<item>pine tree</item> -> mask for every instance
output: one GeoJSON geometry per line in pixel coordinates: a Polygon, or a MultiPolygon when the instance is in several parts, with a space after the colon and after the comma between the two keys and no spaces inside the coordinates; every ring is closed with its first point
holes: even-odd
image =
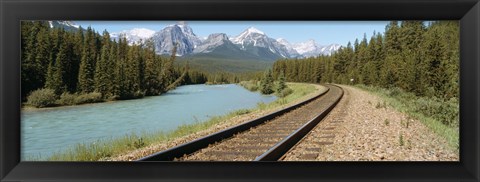
{"type": "Polygon", "coordinates": [[[81,59],[78,77],[78,91],[82,93],[86,93],[93,92],[95,88],[94,76],[95,72],[95,57],[96,59],[95,52],[95,39],[93,31],[89,26],[87,29],[84,46],[81,59]]]}
{"type": "Polygon", "coordinates": [[[113,75],[113,64],[111,64],[113,61],[110,56],[111,56],[110,50],[111,48],[110,38],[109,34],[106,30],[103,32],[103,36],[101,53],[96,64],[95,77],[95,90],[100,93],[101,93],[104,98],[109,97],[113,95],[113,80],[111,75],[113,75]]]}
{"type": "Polygon", "coordinates": [[[127,95],[128,98],[134,98],[141,97],[144,95],[143,94],[140,87],[140,69],[139,71],[140,64],[139,60],[140,58],[138,50],[139,47],[134,45],[130,48],[129,48],[126,59],[125,72],[125,88],[127,95]]]}
{"type": "Polygon", "coordinates": [[[115,94],[118,98],[119,99],[126,99],[128,98],[128,94],[126,86],[126,61],[125,57],[126,53],[128,50],[127,42],[125,37],[120,37],[118,45],[115,49],[118,51],[112,50],[111,55],[117,58],[117,60],[115,66],[115,94]]]}
{"type": "Polygon", "coordinates": [[[285,82],[285,77],[283,73],[284,72],[280,72],[278,79],[278,83],[276,87],[275,92],[280,93],[284,90],[287,86],[285,82]]]}
{"type": "Polygon", "coordinates": [[[176,53],[178,44],[176,44],[173,49],[172,52],[172,54],[168,60],[165,60],[165,61],[162,67],[162,73],[161,71],[162,78],[161,80],[162,86],[165,90],[161,91],[164,92],[168,91],[167,87],[172,83],[173,83],[175,79],[174,72],[174,61],[176,57],[176,53]]]}
{"type": "Polygon", "coordinates": [[[68,67],[69,60],[68,59],[68,50],[66,43],[65,43],[61,45],[55,61],[55,66],[54,81],[52,89],[54,89],[57,95],[59,95],[67,90],[66,82],[67,74],[66,70],[68,67]]]}
{"type": "Polygon", "coordinates": [[[380,75],[381,79],[381,85],[388,87],[393,87],[398,84],[398,80],[400,76],[400,72],[398,62],[401,58],[400,54],[401,50],[401,46],[399,40],[400,33],[399,32],[398,21],[392,21],[386,26],[385,39],[385,51],[386,55],[384,64],[382,64],[380,75]]]}
{"type": "Polygon", "coordinates": [[[263,79],[261,81],[260,90],[262,94],[270,94],[274,92],[273,87],[273,76],[271,70],[267,70],[264,75],[263,79]]]}

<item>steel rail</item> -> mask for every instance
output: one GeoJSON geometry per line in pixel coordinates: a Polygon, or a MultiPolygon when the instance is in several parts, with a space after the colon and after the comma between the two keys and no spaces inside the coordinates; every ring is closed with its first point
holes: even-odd
{"type": "Polygon", "coordinates": [[[177,158],[183,157],[184,155],[188,155],[195,152],[199,150],[207,147],[211,144],[218,142],[231,137],[238,133],[246,131],[253,127],[260,125],[266,122],[275,118],[309,103],[314,100],[324,95],[331,90],[327,86],[327,90],[320,94],[314,97],[307,100],[281,110],[249,121],[220,131],[206,136],[171,148],[155,153],[139,159],[136,161],[171,161],[177,158]]]}
{"type": "Polygon", "coordinates": [[[284,155],[294,146],[305,136],[322,120],[327,116],[330,112],[339,102],[343,96],[344,92],[342,88],[334,85],[333,86],[340,88],[341,93],[335,100],[326,110],[315,117],[291,134],[278,143],[260,156],[259,156],[253,161],[276,161],[280,159],[284,155]]]}

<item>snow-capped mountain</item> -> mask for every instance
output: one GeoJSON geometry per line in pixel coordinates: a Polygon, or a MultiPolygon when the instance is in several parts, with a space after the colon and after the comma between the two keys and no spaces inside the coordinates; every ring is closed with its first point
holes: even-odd
{"type": "Polygon", "coordinates": [[[249,51],[248,49],[255,48],[265,48],[272,53],[284,58],[289,58],[291,57],[288,50],[287,49],[284,45],[278,42],[274,39],[269,37],[263,32],[253,27],[250,27],[243,32],[237,36],[230,39],[233,43],[239,45],[243,51],[244,50],[249,51]]]}
{"type": "Polygon", "coordinates": [[[157,32],[143,28],[139,28],[117,32],[111,34],[112,39],[118,39],[121,35],[125,35],[130,44],[138,44],[148,39],[152,39],[157,54],[171,54],[174,45],[178,43],[177,52],[177,56],[201,54],[208,54],[216,51],[216,55],[226,55],[226,53],[218,53],[222,51],[238,55],[246,56],[250,58],[254,57],[259,59],[268,60],[275,60],[279,58],[296,58],[309,57],[321,55],[329,55],[338,50],[341,46],[337,44],[322,46],[317,45],[313,39],[302,43],[290,43],[284,38],[275,39],[268,37],[267,34],[253,27],[248,28],[236,36],[229,36],[224,33],[218,33],[212,34],[207,37],[198,37],[190,26],[184,22],[178,22],[178,23],[166,26],[165,28],[157,32]]]}
{"type": "Polygon", "coordinates": [[[311,39],[305,42],[298,43],[294,43],[292,44],[287,41],[283,39],[277,39],[277,40],[288,48],[290,48],[296,51],[299,55],[298,57],[313,57],[321,55],[329,55],[334,52],[340,49],[342,47],[341,46],[337,44],[333,44],[326,46],[320,46],[314,41],[316,40],[311,39]]]}
{"type": "Polygon", "coordinates": [[[202,44],[198,45],[194,50],[193,53],[207,53],[211,52],[216,48],[222,45],[227,44],[232,44],[229,40],[228,36],[226,34],[222,33],[217,33],[209,35],[205,40],[204,40],[202,44]]]}
{"type": "Polygon", "coordinates": [[[330,55],[335,52],[339,50],[342,46],[338,44],[331,44],[327,46],[325,46],[320,49],[322,51],[320,51],[322,55],[330,55]]]}
{"type": "Polygon", "coordinates": [[[202,43],[202,42],[201,38],[197,37],[194,33],[191,27],[187,25],[188,24],[184,21],[181,21],[176,24],[178,26],[179,26],[182,31],[189,40],[193,42],[194,47],[195,47],[202,43]]]}
{"type": "Polygon", "coordinates": [[[319,48],[319,47],[313,39],[307,40],[309,41],[293,44],[292,46],[298,53],[307,56],[305,55],[311,54],[315,54],[318,52],[319,48]]]}
{"type": "Polygon", "coordinates": [[[66,30],[67,31],[75,31],[79,29],[80,27],[80,26],[76,24],[72,21],[48,21],[50,28],[62,28],[66,30]]]}
{"type": "Polygon", "coordinates": [[[292,44],[289,43],[286,39],[282,38],[275,39],[281,44],[284,45],[290,55],[291,58],[301,57],[301,55],[293,48],[292,44]]]}
{"type": "Polygon", "coordinates": [[[144,28],[133,28],[135,29],[120,31],[122,32],[115,32],[110,34],[111,38],[118,41],[119,38],[125,36],[125,37],[127,40],[129,45],[143,43],[150,38],[155,34],[155,31],[153,30],[148,29],[144,28]]]}
{"type": "Polygon", "coordinates": [[[156,54],[170,54],[173,49],[174,45],[178,43],[176,55],[180,56],[192,53],[195,47],[199,45],[201,41],[193,32],[193,31],[189,26],[181,22],[173,25],[169,25],[160,31],[155,33],[152,37],[156,50],[156,54]]]}
{"type": "MultiPolygon", "coordinates": [[[[266,36],[265,33],[253,27],[250,27],[240,34],[238,36],[234,37],[231,38],[231,41],[236,44],[244,44],[247,40],[247,43],[250,43],[250,41],[254,41],[255,39],[262,38],[266,36]]],[[[254,43],[256,43],[255,41],[254,43]]]]}

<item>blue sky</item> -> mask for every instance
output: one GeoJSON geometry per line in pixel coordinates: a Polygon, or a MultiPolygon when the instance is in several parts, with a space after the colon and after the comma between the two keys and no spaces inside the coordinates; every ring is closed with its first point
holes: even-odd
{"type": "MultiPolygon", "coordinates": [[[[297,43],[306,41],[313,38],[319,45],[326,45],[334,43],[345,45],[351,40],[352,44],[357,37],[360,41],[366,33],[368,39],[375,31],[379,33],[384,33],[388,21],[187,21],[187,24],[191,27],[197,36],[206,37],[212,33],[225,33],[230,36],[235,36],[252,26],[262,31],[271,38],[284,38],[292,43],[297,43]]],[[[156,31],[162,30],[165,26],[176,23],[178,21],[75,21],[75,23],[84,27],[90,26],[100,33],[105,29],[109,32],[118,32],[123,30],[127,30],[135,28],[147,28],[156,31]]]]}

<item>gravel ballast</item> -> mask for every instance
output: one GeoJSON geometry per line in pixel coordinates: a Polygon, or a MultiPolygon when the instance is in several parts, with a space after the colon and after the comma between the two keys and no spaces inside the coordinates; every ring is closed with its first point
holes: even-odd
{"type": "Polygon", "coordinates": [[[446,140],[436,135],[419,121],[411,118],[405,114],[397,111],[386,104],[381,98],[363,90],[354,87],[341,85],[345,92],[344,97],[328,116],[298,144],[284,156],[283,160],[288,161],[459,161],[459,153],[453,149],[449,148],[446,140]]]}

